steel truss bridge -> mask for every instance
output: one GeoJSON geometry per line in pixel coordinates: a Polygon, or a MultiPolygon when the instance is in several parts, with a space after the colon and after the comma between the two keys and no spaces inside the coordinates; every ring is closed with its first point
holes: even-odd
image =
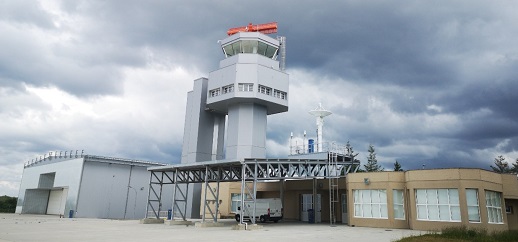
{"type": "MultiPolygon", "coordinates": [[[[330,200],[330,219],[333,220],[337,201],[336,199],[338,191],[337,180],[351,172],[356,172],[360,166],[360,162],[349,156],[331,152],[327,152],[328,159],[319,160],[301,159],[246,159],[238,161],[209,161],[148,168],[150,175],[149,191],[146,216],[159,219],[165,210],[172,209],[171,220],[177,213],[185,222],[188,202],[189,184],[194,183],[203,183],[204,191],[202,195],[203,208],[202,215],[202,223],[209,219],[217,223],[217,216],[219,208],[219,183],[224,182],[241,182],[241,199],[241,203],[240,218],[246,216],[250,218],[252,223],[256,223],[255,208],[257,189],[257,182],[266,181],[300,180],[320,178],[329,178],[330,200]],[[164,185],[173,186],[172,208],[162,208],[164,185]],[[244,202],[253,202],[254,209],[247,210],[244,202]],[[205,217],[207,213],[211,218],[205,217]]],[[[283,196],[282,185],[281,187],[281,197],[283,196]]],[[[239,223],[244,223],[242,218],[239,223]]]]}

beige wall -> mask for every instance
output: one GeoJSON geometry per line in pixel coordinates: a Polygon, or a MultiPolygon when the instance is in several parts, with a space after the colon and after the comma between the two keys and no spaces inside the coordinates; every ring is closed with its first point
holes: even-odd
{"type": "Polygon", "coordinates": [[[502,174],[502,181],[504,189],[504,198],[514,199],[518,199],[518,175],[514,174],[502,174]]]}
{"type": "Polygon", "coordinates": [[[505,200],[506,206],[511,206],[511,212],[506,214],[509,227],[510,230],[518,230],[518,200],[514,199],[507,199],[505,200]]]}
{"type": "Polygon", "coordinates": [[[518,230],[518,176],[514,174],[508,174],[502,175],[502,179],[504,194],[505,202],[506,206],[511,206],[512,211],[506,215],[509,225],[509,229],[518,230]]]}
{"type": "MultiPolygon", "coordinates": [[[[349,201],[348,205],[349,209],[349,225],[352,226],[376,227],[387,228],[409,228],[408,225],[407,220],[394,219],[393,198],[392,190],[396,189],[399,190],[404,190],[405,186],[405,172],[377,172],[375,173],[363,173],[349,174],[347,178],[348,194],[349,201]],[[388,219],[358,218],[354,216],[354,199],[353,190],[363,190],[365,189],[369,190],[378,189],[382,189],[387,191],[387,207],[388,219]],[[368,183],[364,182],[367,177],[368,183]]],[[[407,216],[406,212],[404,216],[407,216]]],[[[406,204],[405,209],[406,211],[406,204]]]]}
{"type": "Polygon", "coordinates": [[[489,224],[488,221],[485,197],[485,191],[489,190],[503,193],[503,197],[509,196],[507,191],[513,189],[518,190],[518,185],[510,181],[506,183],[506,191],[504,188],[503,175],[479,169],[437,169],[433,170],[416,170],[404,172],[386,172],[349,174],[347,183],[349,191],[350,201],[349,206],[352,212],[354,208],[352,191],[356,189],[386,189],[387,193],[388,219],[375,219],[355,218],[353,213],[350,213],[350,225],[374,227],[407,228],[422,230],[440,230],[446,227],[460,226],[464,226],[472,228],[482,228],[492,231],[509,229],[508,225],[507,216],[503,216],[504,224],[489,224]],[[459,201],[461,216],[461,222],[449,222],[427,221],[417,220],[415,189],[439,189],[446,188],[458,189],[459,195],[459,201]],[[479,197],[479,206],[481,222],[477,223],[469,223],[466,199],[466,190],[467,188],[478,189],[479,197]],[[405,211],[406,221],[392,219],[394,214],[392,192],[393,189],[404,189],[405,193],[405,211]],[[367,186],[364,182],[365,177],[371,181],[367,186]]]}

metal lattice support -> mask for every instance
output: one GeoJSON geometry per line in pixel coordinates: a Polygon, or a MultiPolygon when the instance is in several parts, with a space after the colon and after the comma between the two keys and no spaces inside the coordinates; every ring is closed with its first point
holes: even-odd
{"type": "MultiPolygon", "coordinates": [[[[181,218],[185,221],[187,210],[187,199],[189,191],[189,183],[205,183],[205,204],[214,201],[215,209],[209,206],[204,205],[204,211],[208,210],[216,222],[219,206],[219,182],[241,182],[241,208],[240,215],[242,219],[245,215],[255,224],[255,209],[257,189],[257,182],[261,181],[284,180],[289,179],[294,180],[299,179],[303,180],[317,178],[334,178],[333,182],[338,181],[338,177],[344,177],[350,172],[356,172],[360,164],[350,156],[346,156],[334,151],[331,159],[312,160],[306,159],[247,159],[239,161],[215,161],[199,162],[192,164],[181,164],[162,167],[148,168],[151,172],[146,217],[166,217],[161,213],[168,211],[162,211],[162,190],[164,185],[173,184],[173,201],[172,208],[173,216],[179,213],[181,218]],[[217,182],[216,193],[210,183],[217,182]]],[[[337,194],[330,201],[338,200],[337,194]]]]}
{"type": "Polygon", "coordinates": [[[189,186],[188,182],[184,187],[185,187],[184,192],[178,181],[178,175],[179,173],[177,168],[174,174],[173,191],[172,212],[171,219],[174,220],[174,217],[179,213],[182,220],[186,222],[187,202],[187,197],[189,190],[189,186]]]}
{"type": "Polygon", "coordinates": [[[151,172],[149,191],[148,196],[148,200],[146,218],[150,217],[149,216],[149,209],[151,208],[152,211],[155,218],[158,219],[160,218],[161,204],[162,193],[163,181],[164,172],[161,172],[161,177],[157,176],[155,172],[151,172]],[[158,194],[157,192],[158,189],[158,194]]]}
{"type": "Polygon", "coordinates": [[[205,222],[206,218],[206,211],[208,210],[210,213],[211,217],[214,222],[217,222],[217,217],[219,210],[219,180],[220,174],[219,169],[215,172],[207,167],[206,166],[205,177],[204,202],[204,205],[202,217],[202,222],[205,222]],[[216,188],[212,188],[209,182],[209,176],[210,176],[217,179],[216,188]],[[211,203],[215,205],[214,210],[214,212],[212,209],[210,205],[211,203]],[[212,197],[207,198],[208,193],[212,197]]]}
{"type": "Polygon", "coordinates": [[[256,205],[257,183],[257,178],[258,168],[257,163],[243,164],[242,169],[241,199],[240,222],[242,225],[244,222],[244,218],[248,217],[253,225],[256,223],[255,217],[256,205]],[[248,207],[249,204],[253,204],[251,208],[248,207]],[[253,166],[253,171],[252,169],[250,166],[253,166]]]}

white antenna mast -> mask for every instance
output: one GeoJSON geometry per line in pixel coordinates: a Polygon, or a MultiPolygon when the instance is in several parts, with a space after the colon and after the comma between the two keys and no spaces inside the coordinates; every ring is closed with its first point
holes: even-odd
{"type": "Polygon", "coordinates": [[[324,124],[323,118],[332,114],[333,113],[327,110],[325,110],[322,106],[320,102],[319,105],[316,109],[309,111],[309,114],[316,117],[317,131],[317,152],[322,152],[323,150],[323,136],[322,138],[323,122],[324,124]]]}

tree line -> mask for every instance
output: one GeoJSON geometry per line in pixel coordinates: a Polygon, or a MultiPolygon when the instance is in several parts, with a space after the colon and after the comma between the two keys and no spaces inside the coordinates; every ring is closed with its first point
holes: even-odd
{"type": "MultiPolygon", "coordinates": [[[[506,174],[518,174],[518,157],[513,163],[509,164],[503,156],[500,155],[494,159],[494,165],[490,165],[490,166],[494,172],[506,174]]],[[[383,166],[379,165],[377,160],[374,146],[370,143],[368,150],[367,163],[363,165],[363,169],[360,167],[356,172],[375,172],[384,171],[383,166]]],[[[347,153],[355,161],[360,161],[355,158],[359,153],[354,154],[353,148],[348,141],[346,145],[347,153]]],[[[401,164],[396,160],[394,164],[393,171],[404,171],[401,164]]]]}
{"type": "Polygon", "coordinates": [[[15,197],[4,196],[6,195],[2,196],[0,196],[0,213],[14,213],[16,208],[17,198],[15,197]]]}
{"type": "Polygon", "coordinates": [[[513,164],[509,164],[502,155],[500,155],[494,159],[494,165],[489,166],[493,169],[494,172],[507,174],[512,173],[518,173],[518,157],[513,164]]]}
{"type": "MultiPolygon", "coordinates": [[[[367,163],[363,165],[363,168],[358,168],[357,172],[375,172],[384,171],[385,169],[384,167],[378,164],[378,161],[376,156],[376,152],[374,146],[370,143],[368,150],[367,163]]],[[[347,155],[353,159],[353,160],[358,162],[360,161],[355,158],[357,157],[359,153],[354,154],[353,148],[350,144],[349,140],[346,145],[347,155]]],[[[401,164],[396,160],[394,164],[393,172],[394,171],[404,171],[402,168],[401,164]]]]}

